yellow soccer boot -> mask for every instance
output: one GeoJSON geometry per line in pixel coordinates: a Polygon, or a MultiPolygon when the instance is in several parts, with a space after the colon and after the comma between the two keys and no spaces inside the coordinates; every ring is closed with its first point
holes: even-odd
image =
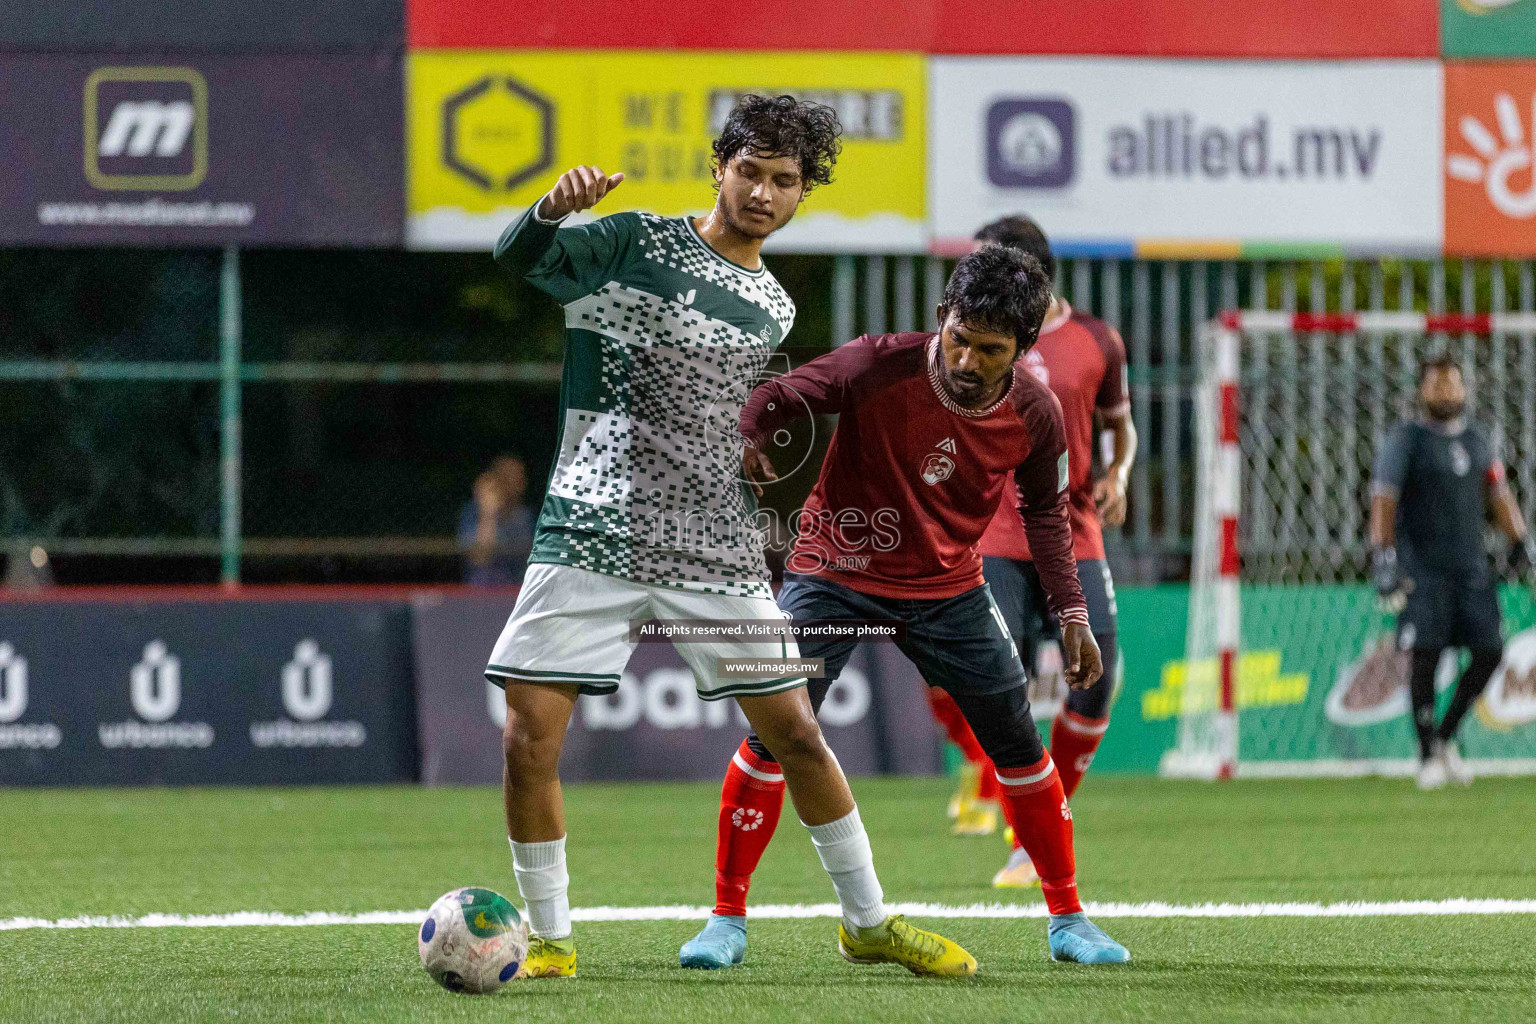
{"type": "Polygon", "coordinates": [[[979,774],[977,766],[965,760],[960,764],[957,788],[949,800],[947,808],[947,816],[952,820],[958,819],[969,804],[976,799],[979,788],[979,774]]]}
{"type": "Polygon", "coordinates": [[[576,973],[577,961],[573,936],[557,940],[550,940],[534,936],[530,938],[527,956],[517,977],[527,979],[573,977],[576,973]]]}
{"type": "Polygon", "coordinates": [[[885,963],[899,964],[918,976],[955,977],[968,977],[977,973],[976,959],[955,942],[934,933],[919,929],[907,923],[901,915],[892,915],[879,925],[850,931],[846,924],[839,923],[839,952],[849,962],[862,965],[885,963]]]}

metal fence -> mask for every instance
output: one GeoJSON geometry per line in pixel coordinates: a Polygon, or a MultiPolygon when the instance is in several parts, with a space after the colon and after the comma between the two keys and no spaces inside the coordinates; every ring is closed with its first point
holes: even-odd
{"type": "MultiPolygon", "coordinates": [[[[1060,261],[1057,291],[1073,305],[1103,318],[1120,331],[1126,342],[1134,417],[1143,442],[1132,476],[1128,523],[1110,543],[1133,580],[1176,578],[1187,573],[1194,512],[1191,425],[1192,366],[1198,326],[1221,309],[1237,307],[1299,311],[1420,309],[1435,312],[1533,311],[1536,306],[1536,274],[1530,261],[1241,261],[1088,259],[1067,256],[1060,261]]],[[[0,381],[204,381],[218,384],[220,403],[219,537],[0,537],[0,550],[36,543],[56,552],[220,556],[225,580],[238,579],[242,557],[361,554],[452,555],[452,537],[247,536],[241,528],[241,405],[246,386],[261,383],[515,383],[556,388],[558,363],[250,362],[241,357],[240,253],[230,249],[224,256],[220,293],[220,356],[218,362],[147,362],[15,360],[0,362],[0,381]]],[[[938,256],[839,256],[830,263],[830,338],[798,337],[798,345],[836,344],[859,333],[936,327],[934,311],[950,265],[938,256]]],[[[1500,337],[1462,347],[1469,385],[1483,372],[1512,373],[1500,337]]]]}

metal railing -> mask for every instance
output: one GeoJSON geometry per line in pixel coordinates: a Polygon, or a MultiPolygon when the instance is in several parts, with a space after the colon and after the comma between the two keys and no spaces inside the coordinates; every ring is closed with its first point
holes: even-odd
{"type": "MultiPolygon", "coordinates": [[[[1191,546],[1194,478],[1191,415],[1194,339],[1201,324],[1224,307],[1294,311],[1419,309],[1429,312],[1536,311],[1536,274],[1530,261],[1303,261],[1299,262],[1096,259],[1067,257],[1060,261],[1056,290],[1073,305],[1101,317],[1120,331],[1126,343],[1133,415],[1142,438],[1141,455],[1131,476],[1129,518],[1117,546],[1142,566],[1133,576],[1146,580],[1183,574],[1191,546]]],[[[164,362],[0,360],[0,381],[217,381],[220,395],[220,538],[0,537],[0,550],[32,542],[62,553],[199,555],[219,554],[225,580],[238,580],[240,557],[284,553],[391,555],[452,554],[448,538],[246,537],[241,532],[241,400],[244,386],[268,383],[515,383],[556,386],[561,372],[557,363],[464,363],[246,362],[242,359],[240,257],[226,249],[220,276],[220,359],[215,362],[164,362]]],[[[841,256],[834,259],[831,277],[831,345],[858,334],[936,327],[934,311],[950,265],[940,256],[841,256]]],[[[1481,371],[1509,373],[1496,335],[1483,345],[1462,345],[1469,386],[1481,371]]],[[[798,337],[798,344],[816,345],[824,339],[798,337]]]]}

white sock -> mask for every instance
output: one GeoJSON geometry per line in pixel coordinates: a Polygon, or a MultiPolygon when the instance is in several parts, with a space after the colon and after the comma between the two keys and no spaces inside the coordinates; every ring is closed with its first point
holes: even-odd
{"type": "Polygon", "coordinates": [[[567,938],[573,933],[568,896],[569,877],[566,865],[565,846],[566,838],[557,840],[537,843],[521,843],[509,840],[513,857],[515,874],[519,892],[526,904],[531,933],[539,937],[554,940],[567,938]]]}
{"type": "Polygon", "coordinates": [[[853,928],[865,928],[881,924],[889,916],[883,901],[883,892],[874,869],[870,844],[856,806],[848,815],[829,823],[816,826],[807,826],[821,862],[830,876],[840,903],[845,924],[853,928]]]}

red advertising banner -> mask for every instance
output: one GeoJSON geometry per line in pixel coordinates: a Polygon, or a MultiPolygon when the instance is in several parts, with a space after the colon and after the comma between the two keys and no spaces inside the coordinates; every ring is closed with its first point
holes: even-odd
{"type": "Polygon", "coordinates": [[[1286,3],[1235,3],[1231,0],[1018,0],[996,3],[955,0],[914,0],[900,4],[871,4],[864,0],[827,0],[803,9],[786,8],[761,17],[735,15],[710,0],[525,0],[516,4],[486,4],[473,0],[408,0],[408,39],[416,47],[903,50],[944,54],[1049,54],[1333,58],[1438,56],[1439,49],[1438,0],[1373,0],[1369,3],[1342,4],[1335,0],[1290,0],[1286,3]]]}

